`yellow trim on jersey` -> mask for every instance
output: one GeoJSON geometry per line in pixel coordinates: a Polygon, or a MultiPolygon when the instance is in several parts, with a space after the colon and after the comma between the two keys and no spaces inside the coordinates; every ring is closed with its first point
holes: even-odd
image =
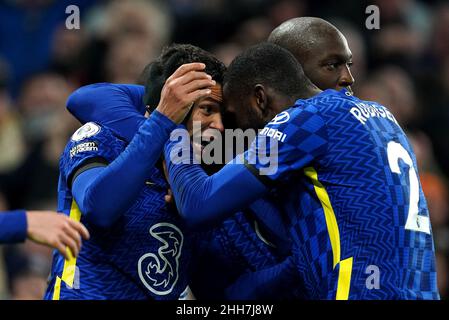
{"type": "Polygon", "coordinates": [[[331,244],[333,256],[333,266],[334,270],[338,263],[339,265],[339,272],[337,285],[336,300],[347,300],[349,296],[350,285],[353,261],[353,257],[348,258],[341,261],[341,248],[339,230],[337,220],[328,194],[325,188],[319,180],[317,171],[312,167],[308,167],[304,169],[305,175],[310,178],[314,186],[314,189],[318,198],[321,203],[324,212],[326,224],[331,244]]]}
{"type": "Polygon", "coordinates": [[[340,256],[341,252],[340,247],[340,239],[339,230],[337,222],[334,211],[331,204],[329,196],[325,188],[318,179],[318,175],[315,169],[311,167],[304,168],[305,175],[311,179],[317,196],[321,203],[325,216],[326,223],[329,235],[332,248],[333,256],[333,267],[335,268],[340,260],[340,256]]]}
{"type": "Polygon", "coordinates": [[[351,257],[344,260],[340,261],[339,268],[340,266],[337,288],[336,296],[336,300],[348,300],[350,288],[351,277],[353,261],[353,257],[351,257]]]}
{"type": "Polygon", "coordinates": [[[54,288],[53,293],[52,300],[59,300],[60,298],[61,279],[59,276],[58,276],[57,275],[54,288]]]}
{"type": "MultiPolygon", "coordinates": [[[[64,282],[67,286],[72,287],[74,282],[75,276],[76,264],[77,258],[73,257],[72,253],[68,247],[65,247],[69,257],[69,260],[64,260],[64,265],[61,279],[58,275],[56,280],[54,289],[53,300],[59,300],[61,282],[64,282]]],[[[72,202],[70,213],[70,218],[78,223],[81,219],[81,213],[79,208],[74,199],[72,202]]]]}

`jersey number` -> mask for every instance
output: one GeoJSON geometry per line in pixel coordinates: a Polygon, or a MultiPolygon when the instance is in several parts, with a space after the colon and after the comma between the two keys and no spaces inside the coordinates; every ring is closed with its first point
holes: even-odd
{"type": "Polygon", "coordinates": [[[390,168],[393,173],[401,174],[398,159],[402,159],[409,167],[410,193],[408,216],[405,227],[405,229],[421,232],[424,232],[430,235],[430,221],[428,216],[424,216],[418,215],[419,211],[419,182],[417,174],[414,168],[412,158],[404,147],[398,143],[392,141],[388,143],[387,150],[388,160],[390,168]]]}

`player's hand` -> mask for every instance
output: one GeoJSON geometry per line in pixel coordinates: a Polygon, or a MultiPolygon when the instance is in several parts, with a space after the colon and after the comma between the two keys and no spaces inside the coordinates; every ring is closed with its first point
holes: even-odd
{"type": "Polygon", "coordinates": [[[58,250],[67,260],[71,258],[71,256],[76,257],[79,253],[81,248],[82,238],[87,240],[90,236],[88,230],[81,223],[71,220],[68,216],[50,211],[26,211],[27,223],[27,235],[29,239],[37,243],[52,247],[58,250]]]}
{"type": "Polygon", "coordinates": [[[196,100],[208,96],[211,92],[210,87],[215,85],[216,83],[211,77],[203,71],[206,66],[202,63],[190,63],[181,66],[167,79],[161,93],[161,98],[157,110],[169,118],[174,122],[178,124],[182,122],[196,100]]]}

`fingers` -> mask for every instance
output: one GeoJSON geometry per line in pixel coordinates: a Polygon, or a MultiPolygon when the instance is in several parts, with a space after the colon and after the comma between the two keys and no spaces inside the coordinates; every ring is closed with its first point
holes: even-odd
{"type": "MultiPolygon", "coordinates": [[[[75,244],[78,252],[79,252],[82,244],[82,241],[80,233],[75,229],[73,228],[71,224],[70,223],[66,229],[65,227],[65,235],[69,237],[75,244]]],[[[72,249],[72,253],[74,253],[76,257],[77,255],[72,249]]]]}
{"type": "Polygon", "coordinates": [[[170,80],[175,81],[179,81],[177,82],[181,85],[189,84],[188,83],[195,80],[212,80],[212,77],[208,74],[204,72],[192,71],[191,71],[178,78],[174,78],[170,80]]]}
{"type": "Polygon", "coordinates": [[[173,195],[171,189],[169,189],[168,188],[167,193],[164,197],[164,199],[167,204],[171,204],[173,201],[173,195]]]}
{"type": "Polygon", "coordinates": [[[170,204],[172,203],[172,196],[170,195],[165,195],[164,197],[165,203],[170,204]]]}
{"type": "Polygon", "coordinates": [[[169,80],[174,78],[178,78],[191,71],[201,71],[205,69],[206,67],[207,66],[203,63],[187,63],[189,64],[184,64],[179,67],[167,80],[169,80]]]}
{"type": "Polygon", "coordinates": [[[62,242],[58,242],[58,243],[54,245],[55,249],[57,249],[60,254],[67,260],[70,260],[70,257],[66,249],[66,247],[62,242]]]}
{"type": "Polygon", "coordinates": [[[161,98],[158,106],[156,109],[176,123],[181,123],[190,109],[190,107],[194,101],[212,94],[210,87],[217,83],[211,78],[211,76],[201,71],[205,69],[205,64],[201,63],[193,63],[183,65],[177,69],[173,75],[167,79],[161,92],[161,98]]]}
{"type": "Polygon", "coordinates": [[[185,92],[188,94],[200,89],[207,89],[210,87],[215,85],[217,83],[213,80],[195,80],[185,85],[184,88],[185,92]]]}
{"type": "Polygon", "coordinates": [[[63,221],[63,225],[60,231],[61,231],[58,238],[58,242],[56,246],[55,246],[62,255],[67,259],[69,259],[73,257],[77,257],[81,249],[82,243],[82,238],[88,239],[90,235],[87,229],[81,223],[71,220],[68,216],[60,215],[63,221]]]}
{"type": "Polygon", "coordinates": [[[71,225],[81,236],[83,238],[87,240],[90,238],[90,235],[86,227],[82,224],[78,222],[71,220],[69,220],[71,224],[71,225]]]}
{"type": "MultiPolygon", "coordinates": [[[[61,240],[65,247],[67,247],[70,251],[70,252],[73,257],[77,257],[80,250],[80,246],[78,246],[77,242],[72,238],[66,234],[65,234],[61,236],[61,240]]],[[[66,253],[65,256],[69,258],[71,258],[69,253],[66,253]]]]}
{"type": "Polygon", "coordinates": [[[211,94],[211,90],[209,89],[201,89],[203,90],[198,90],[194,91],[186,96],[186,101],[197,101],[197,100],[208,96],[211,94]]]}

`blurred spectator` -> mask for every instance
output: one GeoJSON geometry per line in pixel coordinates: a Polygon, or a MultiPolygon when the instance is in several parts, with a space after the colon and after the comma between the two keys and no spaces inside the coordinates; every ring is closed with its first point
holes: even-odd
{"type": "Polygon", "coordinates": [[[8,150],[8,152],[0,152],[0,174],[13,170],[23,161],[25,154],[25,146],[21,129],[20,119],[19,116],[12,106],[12,101],[10,96],[6,89],[7,88],[0,88],[0,150],[8,150]]]}
{"type": "Polygon", "coordinates": [[[106,73],[106,78],[108,82],[119,83],[135,83],[145,66],[157,56],[158,52],[155,47],[152,47],[151,42],[146,41],[146,38],[138,35],[132,35],[125,37],[121,37],[113,41],[107,54],[105,63],[106,73]]]}
{"type": "Polygon", "coordinates": [[[159,50],[161,46],[167,44],[169,40],[171,29],[171,21],[165,6],[162,5],[162,2],[137,0],[113,0],[107,6],[105,12],[104,22],[97,31],[105,38],[111,41],[114,39],[130,35],[139,35],[144,38],[159,50]]]}
{"type": "Polygon", "coordinates": [[[59,171],[59,157],[68,138],[78,125],[77,121],[70,117],[65,110],[65,102],[72,89],[64,78],[56,74],[45,73],[36,75],[29,79],[23,87],[18,102],[22,117],[21,127],[26,143],[26,155],[23,161],[18,163],[17,167],[4,176],[0,176],[0,186],[6,183],[5,191],[12,207],[30,207],[46,209],[56,209],[56,195],[59,171]]]}
{"type": "Polygon", "coordinates": [[[449,57],[449,27],[448,29],[449,21],[449,5],[447,2],[443,2],[435,9],[435,16],[433,26],[433,33],[431,39],[430,37],[429,45],[434,56],[437,60],[442,61],[449,57]]]}
{"type": "Polygon", "coordinates": [[[25,300],[38,300],[42,299],[45,290],[47,286],[47,278],[50,271],[51,263],[51,249],[37,245],[30,241],[26,241],[25,244],[10,246],[5,250],[9,275],[9,284],[11,292],[10,299],[25,300]]]}
{"type": "Polygon", "coordinates": [[[0,1],[0,54],[6,58],[11,68],[12,77],[9,85],[15,96],[18,92],[23,81],[31,74],[45,70],[49,64],[50,58],[51,40],[57,26],[64,22],[68,16],[65,12],[66,7],[70,5],[76,5],[80,8],[81,14],[91,5],[92,1],[86,0],[17,0],[13,1],[0,1]]]}
{"type": "Polygon", "coordinates": [[[436,257],[437,279],[438,286],[440,294],[442,298],[443,299],[447,299],[449,296],[449,281],[448,272],[449,268],[448,259],[447,255],[442,254],[444,253],[437,252],[436,257]]]}
{"type": "Polygon", "coordinates": [[[82,84],[105,81],[118,78],[120,82],[132,83],[136,81],[137,68],[148,63],[153,57],[159,53],[162,47],[168,44],[171,35],[172,23],[169,12],[163,2],[136,0],[113,0],[97,6],[87,16],[85,23],[88,37],[87,43],[82,49],[81,57],[85,70],[82,84]]]}
{"type": "Polygon", "coordinates": [[[408,74],[398,67],[390,66],[386,66],[381,69],[371,74],[365,83],[360,85],[360,86],[356,93],[361,99],[376,101],[388,107],[402,127],[407,128],[415,118],[416,114],[416,101],[414,85],[408,74]]]}
{"type": "Polygon", "coordinates": [[[248,47],[264,41],[267,39],[273,28],[270,23],[268,19],[260,17],[248,20],[241,25],[239,29],[238,29],[234,38],[234,41],[238,43],[243,47],[248,47]]]}
{"type": "Polygon", "coordinates": [[[212,52],[216,55],[219,60],[223,62],[226,66],[230,66],[229,65],[236,56],[243,51],[243,48],[239,45],[238,44],[233,42],[229,42],[222,45],[219,45],[212,50],[212,52]]]}
{"type": "Polygon", "coordinates": [[[449,120],[449,30],[448,26],[449,22],[449,4],[445,2],[434,8],[434,19],[432,25],[432,34],[429,36],[427,49],[416,69],[418,70],[416,79],[420,90],[416,90],[422,107],[419,114],[420,126],[429,136],[434,146],[436,157],[445,175],[449,177],[449,138],[448,140],[449,130],[448,126],[449,120]]]}
{"type": "MultiPolygon", "coordinates": [[[[420,178],[423,190],[427,200],[431,219],[434,229],[439,228],[444,228],[447,224],[449,217],[449,202],[448,204],[449,194],[446,182],[437,175],[429,172],[425,172],[420,174],[420,178]]],[[[445,245],[446,248],[449,249],[449,245],[445,245]]]]}
{"type": "Polygon", "coordinates": [[[274,2],[272,6],[268,11],[269,18],[271,22],[272,29],[284,22],[292,18],[303,16],[307,16],[308,3],[306,1],[283,0],[274,2]]]}
{"type": "Polygon", "coordinates": [[[406,69],[412,68],[417,60],[425,49],[425,39],[427,39],[430,22],[430,15],[424,3],[412,0],[376,0],[371,4],[378,5],[380,13],[380,30],[374,32],[364,33],[370,38],[370,59],[373,64],[395,64],[406,69]]]}
{"type": "Polygon", "coordinates": [[[70,30],[65,28],[65,25],[59,25],[57,28],[52,40],[51,49],[51,59],[49,69],[54,72],[63,75],[77,87],[81,85],[85,81],[87,81],[87,72],[85,62],[83,59],[83,48],[85,47],[87,40],[87,36],[84,28],[77,30],[70,30]]]}

